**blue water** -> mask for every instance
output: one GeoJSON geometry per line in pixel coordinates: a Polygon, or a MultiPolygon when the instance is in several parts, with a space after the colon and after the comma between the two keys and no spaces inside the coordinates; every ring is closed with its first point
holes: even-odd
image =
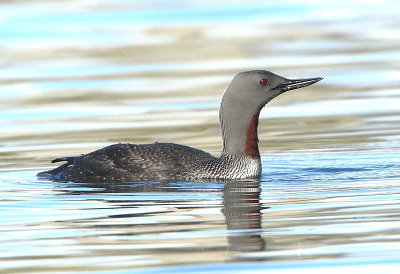
{"type": "Polygon", "coordinates": [[[323,267],[373,273],[381,269],[393,271],[393,267],[398,267],[399,245],[399,177],[400,166],[397,153],[320,153],[316,154],[282,154],[263,157],[263,175],[261,181],[203,183],[199,182],[94,184],[56,183],[36,180],[32,171],[2,173],[0,179],[2,186],[2,200],[1,213],[3,269],[22,271],[23,267],[14,263],[24,258],[31,270],[46,270],[50,265],[53,271],[59,271],[75,267],[79,269],[104,270],[111,266],[117,269],[168,264],[168,260],[179,260],[180,256],[187,257],[187,263],[196,264],[201,255],[201,265],[177,267],[157,268],[145,272],[169,273],[233,271],[246,273],[250,268],[256,271],[318,271],[323,267]],[[13,182],[17,177],[20,182],[13,182]]]}

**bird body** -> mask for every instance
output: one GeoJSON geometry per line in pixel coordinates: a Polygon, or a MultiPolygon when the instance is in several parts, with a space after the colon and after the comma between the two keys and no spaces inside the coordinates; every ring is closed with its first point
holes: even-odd
{"type": "MultiPolygon", "coordinates": [[[[114,144],[78,157],[69,157],[56,159],[52,162],[66,161],[66,163],[55,169],[45,172],[55,180],[80,181],[134,181],[169,180],[184,180],[188,181],[200,178],[224,179],[225,178],[235,179],[244,178],[257,178],[261,172],[260,159],[255,159],[239,157],[239,158],[229,155],[221,155],[221,157],[215,157],[208,153],[191,147],[172,143],[155,143],[151,144],[114,144]]],[[[41,174],[42,177],[47,174],[41,174]]]]}
{"type": "Polygon", "coordinates": [[[60,181],[94,182],[99,181],[141,181],[164,180],[180,180],[191,181],[203,179],[234,179],[257,178],[261,176],[261,161],[258,146],[258,136],[257,131],[259,114],[262,108],[271,100],[282,93],[288,90],[304,87],[319,81],[323,78],[315,78],[292,80],[287,79],[267,71],[245,71],[236,75],[228,86],[222,98],[220,109],[220,120],[223,145],[220,157],[215,157],[206,152],[190,147],[172,143],[132,144],[116,144],[76,157],[57,158],[51,162],[67,161],[63,165],[51,170],[39,173],[39,177],[60,181]]]}

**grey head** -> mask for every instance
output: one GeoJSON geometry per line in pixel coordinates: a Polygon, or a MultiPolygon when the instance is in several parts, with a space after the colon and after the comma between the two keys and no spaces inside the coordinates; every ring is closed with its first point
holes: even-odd
{"type": "Polygon", "coordinates": [[[311,85],[323,79],[324,78],[288,79],[268,71],[260,70],[255,70],[238,73],[232,80],[225,91],[221,102],[220,111],[220,116],[221,130],[223,141],[223,154],[236,155],[240,156],[245,155],[252,158],[259,158],[257,141],[258,142],[257,134],[258,117],[261,110],[270,100],[287,91],[304,87],[311,85]]]}

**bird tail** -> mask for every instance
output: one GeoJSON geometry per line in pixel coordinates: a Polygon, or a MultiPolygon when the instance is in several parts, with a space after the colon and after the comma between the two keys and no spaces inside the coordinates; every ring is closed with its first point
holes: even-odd
{"type": "Polygon", "coordinates": [[[54,163],[66,161],[68,163],[63,164],[60,166],[54,169],[38,173],[37,175],[39,178],[48,179],[57,179],[63,171],[67,169],[70,164],[73,164],[74,160],[77,157],[60,157],[62,158],[57,158],[52,160],[51,163],[54,163]]]}
{"type": "Polygon", "coordinates": [[[62,157],[54,159],[50,162],[52,163],[55,163],[65,161],[67,161],[67,163],[72,163],[76,157],[62,157]]]}

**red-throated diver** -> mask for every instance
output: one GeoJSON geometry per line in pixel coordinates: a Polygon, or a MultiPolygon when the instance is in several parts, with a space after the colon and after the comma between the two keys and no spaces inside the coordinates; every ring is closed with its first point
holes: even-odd
{"type": "Polygon", "coordinates": [[[138,181],[161,180],[187,180],[185,181],[216,179],[236,179],[259,178],[261,174],[261,163],[259,151],[257,130],[259,114],[261,110],[270,100],[287,91],[308,86],[321,80],[324,78],[314,78],[290,80],[277,75],[268,71],[256,70],[238,73],[230,83],[223,95],[220,107],[220,121],[223,146],[220,157],[215,157],[208,153],[194,148],[172,143],[136,144],[114,144],[87,154],[75,157],[67,157],[54,159],[52,163],[66,161],[66,163],[54,169],[39,173],[38,177],[59,181],[91,182],[100,181],[138,181]]]}

